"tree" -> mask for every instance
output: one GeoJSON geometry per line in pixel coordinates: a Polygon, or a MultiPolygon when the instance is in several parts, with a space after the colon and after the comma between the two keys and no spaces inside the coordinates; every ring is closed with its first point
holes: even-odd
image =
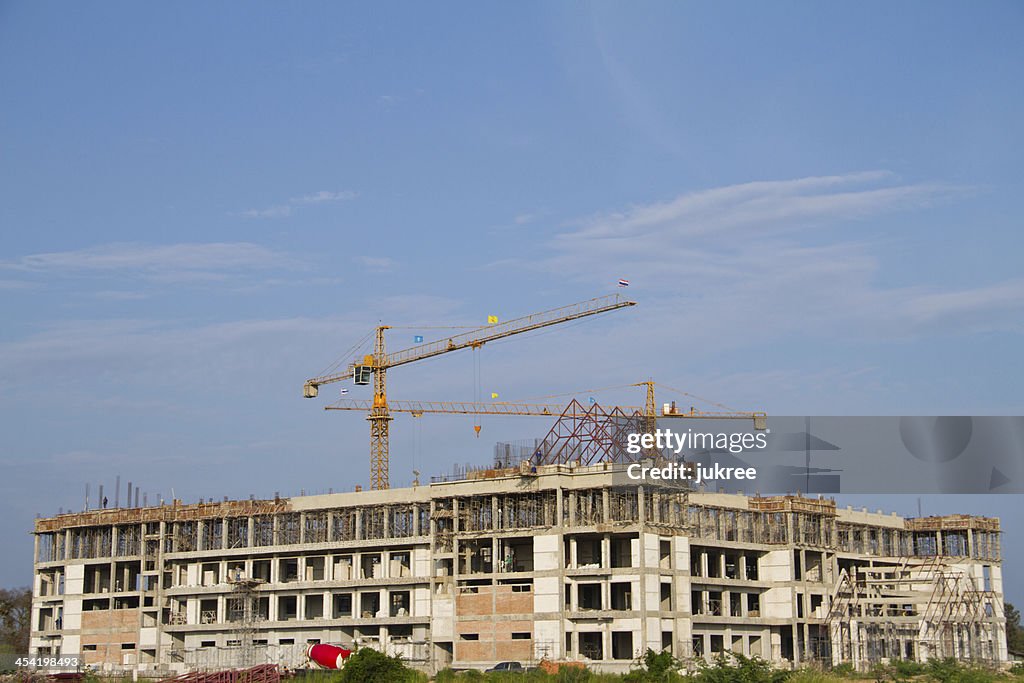
{"type": "Polygon", "coordinates": [[[29,645],[32,594],[29,588],[0,589],[0,651],[4,651],[16,653],[28,653],[29,645]]]}
{"type": "Polygon", "coordinates": [[[1019,653],[1024,653],[1024,628],[1021,624],[1021,613],[1010,603],[1005,603],[1005,608],[1007,639],[1008,650],[1019,653]]]}

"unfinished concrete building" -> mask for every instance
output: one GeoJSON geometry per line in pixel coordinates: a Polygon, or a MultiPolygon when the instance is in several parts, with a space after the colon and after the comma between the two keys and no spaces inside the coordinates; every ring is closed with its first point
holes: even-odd
{"type": "Polygon", "coordinates": [[[961,516],[917,519],[838,508],[833,501],[790,496],[764,498],[640,486],[620,487],[622,464],[601,462],[590,465],[558,464],[480,471],[418,487],[270,500],[100,510],[36,520],[32,652],[78,654],[96,666],[168,672],[275,662],[301,666],[308,642],[378,647],[423,668],[492,666],[496,661],[581,660],[598,669],[624,671],[647,649],[668,649],[682,658],[734,651],[784,664],[852,662],[862,668],[886,659],[954,656],[1006,661],[998,519],[961,516]]]}

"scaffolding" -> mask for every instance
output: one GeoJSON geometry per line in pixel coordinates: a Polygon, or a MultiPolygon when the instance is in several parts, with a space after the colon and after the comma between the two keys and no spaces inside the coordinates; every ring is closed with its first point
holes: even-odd
{"type": "Polygon", "coordinates": [[[842,569],[836,586],[833,591],[824,630],[828,635],[830,651],[826,654],[832,665],[849,662],[858,670],[865,670],[874,664],[903,659],[921,661],[950,658],[994,664],[1000,658],[999,643],[1002,636],[1002,605],[993,591],[979,589],[967,569],[938,556],[924,559],[905,557],[895,566],[861,566],[842,569]]]}
{"type": "Polygon", "coordinates": [[[238,643],[237,658],[237,666],[246,668],[256,666],[256,637],[259,628],[260,620],[258,587],[266,582],[261,579],[247,578],[239,572],[228,578],[228,583],[232,585],[232,592],[228,599],[229,620],[234,624],[234,640],[238,643]]]}

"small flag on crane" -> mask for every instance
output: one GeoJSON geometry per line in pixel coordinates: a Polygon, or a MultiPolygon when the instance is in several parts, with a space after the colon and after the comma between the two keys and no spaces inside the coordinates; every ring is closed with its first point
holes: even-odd
{"type": "Polygon", "coordinates": [[[618,281],[618,286],[623,287],[628,287],[630,283],[627,279],[621,278],[618,281]]]}
{"type": "Polygon", "coordinates": [[[596,404],[596,400],[593,396],[589,397],[589,403],[592,405],[596,404]]]}
{"type": "Polygon", "coordinates": [[[491,398],[493,399],[497,399],[499,396],[500,395],[496,392],[491,392],[491,398]]]}
{"type": "Polygon", "coordinates": [[[421,335],[415,335],[413,339],[414,339],[414,343],[421,343],[424,341],[424,337],[421,335]]]}
{"type": "Polygon", "coordinates": [[[487,315],[487,323],[490,324],[494,324],[498,323],[499,319],[498,316],[491,315],[487,315]]]}
{"type": "Polygon", "coordinates": [[[340,390],[340,394],[343,395],[345,395],[349,393],[349,389],[347,388],[341,388],[340,390]]]}

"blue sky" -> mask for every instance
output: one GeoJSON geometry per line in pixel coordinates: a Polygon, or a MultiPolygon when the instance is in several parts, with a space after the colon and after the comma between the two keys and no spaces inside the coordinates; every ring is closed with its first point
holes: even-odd
{"type": "MultiPolygon", "coordinates": [[[[623,276],[639,306],[604,318],[486,347],[481,354],[481,390],[515,400],[654,379],[727,404],[777,414],[1023,414],[1022,392],[1024,147],[1023,6],[1014,2],[799,3],[547,3],[419,5],[175,3],[74,5],[0,2],[0,401],[6,494],[0,504],[0,533],[11,545],[0,564],[0,585],[26,583],[31,572],[29,527],[34,514],[81,507],[85,484],[132,480],[152,495],[204,498],[347,489],[367,481],[367,426],[358,414],[324,413],[321,402],[301,401],[301,386],[380,321],[395,325],[390,343],[397,350],[428,326],[481,324],[489,313],[508,318],[611,292],[623,276]]],[[[530,419],[486,420],[478,441],[468,417],[394,421],[391,480],[490,459],[492,442],[544,434],[548,425],[530,419]]],[[[393,398],[473,399],[473,357],[455,354],[390,373],[393,398]]],[[[1020,497],[928,499],[933,512],[963,509],[1020,518],[1020,497]]],[[[1024,564],[1022,531],[1007,532],[1010,568],[1024,564]]],[[[601,399],[636,404],[640,390],[623,388],[601,399]]],[[[1024,602],[1024,584],[1010,578],[1009,597],[1024,602]]],[[[887,506],[911,514],[917,500],[887,506]]]]}

